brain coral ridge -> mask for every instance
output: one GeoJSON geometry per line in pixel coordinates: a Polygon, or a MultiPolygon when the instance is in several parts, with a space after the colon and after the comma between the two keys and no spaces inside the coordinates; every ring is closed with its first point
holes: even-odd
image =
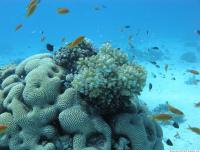
{"type": "MultiPolygon", "coordinates": [[[[162,141],[162,131],[157,123],[147,118],[147,114],[141,110],[139,101],[137,96],[144,86],[146,77],[144,69],[137,64],[133,65],[129,64],[126,56],[122,53],[112,49],[108,44],[100,50],[108,55],[101,53],[84,59],[88,60],[98,59],[95,61],[106,61],[103,59],[109,59],[103,65],[86,61],[82,62],[84,58],[80,59],[79,61],[90,66],[96,73],[95,67],[102,67],[99,70],[108,75],[110,79],[106,79],[100,75],[93,75],[100,80],[103,80],[102,84],[112,87],[113,91],[106,90],[106,96],[100,100],[92,100],[96,105],[89,104],[81,94],[81,88],[74,87],[74,85],[65,85],[66,79],[70,75],[70,83],[71,81],[83,87],[91,87],[79,84],[79,78],[89,75],[87,81],[94,81],[93,85],[99,90],[98,85],[90,75],[92,73],[87,73],[86,67],[79,71],[78,76],[74,76],[65,66],[58,65],[54,59],[50,54],[40,54],[34,55],[26,59],[17,65],[6,67],[0,71],[0,125],[7,125],[5,132],[0,133],[0,149],[90,149],[123,149],[123,147],[131,149],[163,149],[162,141]],[[124,90],[118,90],[124,95],[134,99],[129,101],[130,110],[122,111],[111,116],[107,117],[96,112],[96,106],[103,108],[112,113],[120,104],[116,102],[111,102],[109,95],[113,96],[113,93],[119,84],[124,86],[124,90]],[[113,79],[108,70],[113,70],[117,67],[121,67],[118,72],[120,82],[113,79]],[[133,95],[130,95],[130,90],[133,95]],[[115,63],[113,65],[109,63],[115,63]],[[81,72],[83,75],[79,75],[81,72]],[[133,69],[134,73],[131,72],[133,69]]],[[[94,88],[94,94],[104,95],[103,92],[96,92],[94,88]]],[[[89,49],[83,45],[81,49],[89,49]]],[[[119,102],[126,102],[125,99],[119,102]]]]}

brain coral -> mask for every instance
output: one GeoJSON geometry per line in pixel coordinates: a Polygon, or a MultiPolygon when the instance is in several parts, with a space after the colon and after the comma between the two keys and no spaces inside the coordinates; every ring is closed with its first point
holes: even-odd
{"type": "MultiPolygon", "coordinates": [[[[69,142],[65,141],[62,146],[71,149],[91,148],[110,149],[111,141],[111,132],[109,126],[99,117],[95,117],[87,123],[89,115],[76,107],[80,107],[80,103],[77,91],[72,88],[65,88],[64,83],[66,72],[63,68],[55,64],[51,57],[47,54],[41,54],[29,57],[18,65],[13,72],[2,78],[2,81],[0,93],[0,124],[8,126],[6,132],[0,135],[0,149],[60,149],[61,147],[58,141],[63,138],[63,133],[67,128],[62,126],[67,126],[64,122],[60,124],[64,130],[62,131],[58,120],[59,116],[65,115],[67,113],[71,113],[70,117],[67,124],[73,128],[74,124],[78,125],[75,120],[84,113],[87,117],[87,121],[80,125],[86,124],[87,126],[94,125],[94,126],[84,130],[80,126],[78,133],[84,133],[89,143],[95,138],[99,137],[101,133],[106,137],[106,145],[95,145],[93,142],[89,147],[84,137],[78,134],[73,136],[74,132],[65,133],[69,142]],[[79,140],[80,144],[86,142],[82,146],[77,143],[79,140]],[[77,109],[75,114],[72,109],[77,109]],[[69,144],[72,139],[73,139],[73,143],[69,144]],[[106,132],[105,126],[108,128],[106,132]],[[99,131],[99,135],[95,133],[99,131]],[[77,137],[81,136],[81,138],[77,137]],[[68,144],[68,146],[64,144],[68,144]]],[[[97,139],[103,141],[103,138],[97,139]]],[[[63,120],[66,120],[62,117],[63,120]]]]}
{"type": "MultiPolygon", "coordinates": [[[[21,62],[20,64],[6,67],[0,70],[0,125],[6,125],[7,129],[0,133],[0,149],[100,149],[163,149],[162,141],[162,131],[160,127],[157,123],[147,118],[147,114],[138,97],[145,83],[146,73],[142,67],[135,63],[130,63],[126,55],[107,44],[102,47],[97,55],[88,55],[87,52],[79,55],[71,68],[78,68],[75,75],[74,70],[69,70],[71,57],[70,55],[65,59],[67,66],[60,66],[52,56],[48,54],[38,54],[30,57],[21,62]]],[[[84,50],[88,49],[83,42],[73,49],[80,47],[84,50]]]]}
{"type": "Polygon", "coordinates": [[[75,76],[72,82],[72,86],[80,92],[84,96],[86,101],[93,106],[102,114],[111,114],[121,110],[127,106],[130,102],[129,100],[134,94],[136,95],[140,94],[141,91],[145,84],[146,78],[146,72],[143,67],[135,63],[130,63],[127,56],[123,53],[117,49],[112,48],[110,44],[105,44],[100,50],[97,55],[91,57],[85,58],[81,58],[78,63],[79,72],[75,76]]]}
{"type": "Polygon", "coordinates": [[[121,113],[123,114],[116,115],[114,119],[113,117],[113,121],[112,125],[114,129],[114,133],[116,138],[125,137],[129,141],[131,146],[130,149],[140,150],[144,149],[148,150],[149,149],[163,149],[162,140],[162,131],[160,127],[157,123],[153,121],[148,118],[147,117],[145,113],[138,114],[130,113],[121,113]],[[125,126],[126,128],[126,129],[124,128],[125,126]]]}

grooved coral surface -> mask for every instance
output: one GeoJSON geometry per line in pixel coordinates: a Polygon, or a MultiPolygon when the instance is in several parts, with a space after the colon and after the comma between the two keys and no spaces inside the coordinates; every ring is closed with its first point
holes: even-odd
{"type": "MultiPolygon", "coordinates": [[[[8,127],[4,131],[0,133],[0,149],[33,149],[37,150],[58,149],[84,149],[88,150],[97,149],[163,149],[162,138],[162,130],[158,124],[148,118],[137,97],[145,84],[146,74],[144,68],[135,63],[129,63],[127,56],[118,50],[114,49],[109,45],[103,46],[97,55],[93,56],[86,51],[93,51],[91,47],[87,47],[81,43],[75,47],[76,51],[83,49],[83,54],[78,55],[79,61],[79,70],[74,73],[64,66],[57,65],[52,56],[48,54],[37,54],[26,59],[18,65],[10,66],[0,70],[0,125],[4,125],[8,127]],[[88,55],[91,57],[84,58],[88,55]],[[104,113],[112,115],[104,115],[104,113]]],[[[65,58],[66,63],[71,61],[65,58]]],[[[74,62],[71,64],[76,64],[72,69],[78,65],[74,62]]]]}
{"type": "Polygon", "coordinates": [[[138,150],[159,149],[163,149],[163,145],[159,143],[162,143],[162,131],[158,125],[154,121],[149,119],[145,114],[141,113],[142,114],[132,113],[123,113],[118,115],[114,118],[113,123],[112,125],[114,129],[114,134],[117,136],[127,137],[130,142],[131,146],[130,148],[133,149],[138,150]]]}

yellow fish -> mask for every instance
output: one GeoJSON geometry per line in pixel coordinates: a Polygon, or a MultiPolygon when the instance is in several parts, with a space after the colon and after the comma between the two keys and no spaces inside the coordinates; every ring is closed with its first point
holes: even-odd
{"type": "Polygon", "coordinates": [[[200,135],[200,128],[195,127],[191,127],[189,124],[187,129],[189,129],[195,133],[199,135],[200,135]]]}
{"type": "Polygon", "coordinates": [[[7,127],[6,125],[0,125],[0,134],[4,133],[6,131],[7,127]]]}
{"type": "Polygon", "coordinates": [[[180,110],[172,106],[167,102],[168,103],[166,103],[169,111],[175,114],[180,115],[184,115],[184,113],[180,110]]]}
{"type": "Polygon", "coordinates": [[[71,48],[77,45],[84,40],[84,36],[79,36],[78,38],[69,44],[70,49],[71,48]]]}
{"type": "Polygon", "coordinates": [[[168,114],[157,114],[159,115],[154,115],[152,116],[153,120],[163,121],[167,121],[173,118],[172,117],[172,116],[168,114]]]}

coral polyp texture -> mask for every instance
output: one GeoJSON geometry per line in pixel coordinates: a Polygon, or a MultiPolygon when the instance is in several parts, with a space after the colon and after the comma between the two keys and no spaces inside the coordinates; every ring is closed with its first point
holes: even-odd
{"type": "Polygon", "coordinates": [[[130,63],[126,55],[108,44],[103,45],[97,54],[95,49],[84,40],[81,44],[69,49],[66,45],[67,57],[61,48],[55,55],[47,54],[40,54],[34,55],[26,59],[17,65],[9,65],[0,69],[0,125],[8,127],[0,133],[0,149],[38,149],[42,150],[59,149],[140,149],[163,149],[162,140],[162,131],[159,125],[153,120],[147,117],[147,113],[137,97],[140,93],[145,84],[146,76],[146,72],[143,67],[135,63],[130,63]],[[69,50],[73,50],[76,54],[75,60],[69,50]],[[91,53],[81,53],[80,50],[87,50],[91,53]],[[66,59],[62,62],[57,59],[66,59]]]}
{"type": "Polygon", "coordinates": [[[100,113],[105,114],[111,114],[119,111],[129,106],[130,102],[130,98],[134,95],[139,95],[141,91],[145,84],[146,76],[146,72],[143,67],[137,64],[128,62],[128,56],[117,49],[112,48],[111,44],[105,43],[102,47],[98,53],[98,54],[91,57],[85,58],[81,58],[78,62],[78,66],[79,72],[75,76],[72,82],[72,86],[79,91],[82,95],[86,97],[86,101],[97,109],[100,113]]]}
{"type": "Polygon", "coordinates": [[[77,63],[77,62],[79,59],[80,58],[88,57],[93,55],[96,54],[96,51],[93,46],[90,40],[86,39],[82,40],[77,46],[71,47],[65,46],[60,48],[59,50],[55,52],[53,57],[55,62],[59,65],[61,66],[65,66],[65,67],[68,71],[72,72],[76,71],[77,63]]]}

